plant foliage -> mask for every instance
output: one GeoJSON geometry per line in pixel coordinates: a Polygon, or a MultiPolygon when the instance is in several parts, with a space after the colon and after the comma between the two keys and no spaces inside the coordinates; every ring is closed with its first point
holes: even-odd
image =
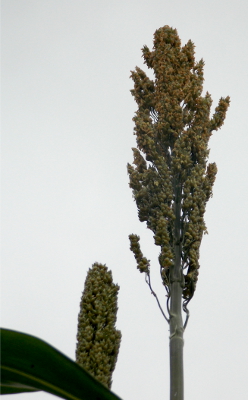
{"type": "Polygon", "coordinates": [[[38,391],[42,390],[68,400],[120,400],[120,398],[110,391],[76,363],[50,345],[38,338],[23,333],[5,329],[1,329],[1,394],[9,394],[38,391]]]}

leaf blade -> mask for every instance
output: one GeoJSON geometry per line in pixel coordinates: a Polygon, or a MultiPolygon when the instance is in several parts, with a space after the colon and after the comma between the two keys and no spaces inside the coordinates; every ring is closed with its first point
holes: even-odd
{"type": "Polygon", "coordinates": [[[1,384],[2,394],[10,394],[43,390],[68,400],[119,400],[121,399],[95,379],[76,363],[47,343],[36,337],[19,332],[6,329],[1,329],[2,353],[1,365],[2,375],[2,380],[1,384]]]}

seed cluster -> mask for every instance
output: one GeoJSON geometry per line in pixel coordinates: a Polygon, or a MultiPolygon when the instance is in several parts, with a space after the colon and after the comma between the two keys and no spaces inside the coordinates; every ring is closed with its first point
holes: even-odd
{"type": "MultiPolygon", "coordinates": [[[[161,247],[159,259],[163,282],[168,288],[170,280],[170,268],[175,262],[175,246],[180,240],[181,248],[181,265],[184,272],[185,282],[183,297],[187,302],[193,296],[197,280],[199,265],[199,249],[203,233],[207,232],[204,220],[206,204],[212,194],[212,189],[217,171],[216,163],[207,164],[209,152],[208,144],[212,131],[219,129],[223,124],[230,101],[229,97],[221,98],[211,119],[210,112],[212,100],[208,91],[205,96],[201,96],[203,88],[203,59],[195,63],[194,46],[191,40],[182,48],[176,29],[165,26],[155,31],[153,51],[149,50],[147,46],[142,48],[144,63],[154,72],[154,80],[150,79],[139,67],[130,73],[135,85],[131,92],[137,102],[138,108],[133,119],[135,123],[134,133],[137,141],[137,148],[133,148],[134,166],[129,163],[127,167],[134,198],[136,202],[140,221],[146,221],[147,227],[153,231],[155,244],[161,247]],[[176,237],[175,227],[177,222],[176,218],[180,218],[180,238],[176,237]]],[[[139,270],[143,272],[147,272],[145,264],[140,262],[144,258],[140,250],[136,235],[130,235],[131,248],[136,258],[139,270]]]]}
{"type": "Polygon", "coordinates": [[[117,360],[121,338],[121,332],[115,328],[116,318],[118,308],[117,305],[117,298],[119,289],[118,285],[113,283],[112,274],[105,265],[94,263],[92,267],[88,272],[85,283],[84,291],[82,295],[80,306],[80,312],[78,318],[77,349],[76,347],[76,362],[90,373],[103,384],[111,389],[112,380],[112,376],[117,360]]]}

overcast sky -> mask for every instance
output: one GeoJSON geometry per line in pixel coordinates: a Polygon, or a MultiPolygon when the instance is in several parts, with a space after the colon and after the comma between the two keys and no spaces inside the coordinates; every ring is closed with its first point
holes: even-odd
{"type": "MultiPolygon", "coordinates": [[[[204,236],[201,248],[199,280],[194,298],[189,306],[191,315],[185,334],[185,400],[228,400],[248,398],[248,306],[247,299],[248,271],[247,258],[248,136],[247,101],[248,83],[247,70],[248,0],[119,0],[2,0],[2,239],[2,326],[38,336],[74,360],[79,303],[87,271],[95,261],[106,264],[112,271],[114,282],[120,285],[117,328],[122,331],[123,337],[116,369],[114,373],[112,390],[124,400],[164,400],[169,398],[169,355],[168,326],[136,265],[129,247],[128,234],[139,233],[145,256],[150,259],[154,289],[165,306],[165,293],[160,281],[157,257],[159,248],[154,245],[152,235],[138,219],[136,207],[128,183],[126,164],[133,161],[131,147],[135,146],[132,118],[137,107],[129,91],[133,87],[129,72],[137,65],[145,69],[140,49],[145,43],[151,49],[155,30],[167,24],[177,29],[183,45],[190,39],[196,44],[196,60],[203,58],[205,62],[204,94],[208,89],[212,96],[214,109],[220,97],[230,95],[231,103],[224,126],[210,140],[210,160],[217,163],[218,173],[213,196],[208,205],[205,217],[209,235],[204,236]]],[[[52,395],[41,393],[16,395],[18,400],[45,400],[52,395]]]]}

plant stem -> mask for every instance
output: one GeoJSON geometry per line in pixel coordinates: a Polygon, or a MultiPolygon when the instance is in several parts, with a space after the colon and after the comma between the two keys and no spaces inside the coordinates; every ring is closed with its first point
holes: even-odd
{"type": "Polygon", "coordinates": [[[170,291],[171,295],[170,306],[170,400],[183,400],[184,396],[183,358],[183,344],[184,346],[183,335],[184,332],[182,314],[182,294],[184,282],[184,278],[181,265],[181,204],[182,192],[179,179],[175,179],[174,183],[175,203],[175,224],[174,228],[175,230],[174,241],[175,263],[171,270],[170,283],[170,291]]]}
{"type": "Polygon", "coordinates": [[[184,346],[183,336],[184,328],[183,330],[182,311],[181,303],[182,295],[182,288],[180,282],[173,282],[171,286],[170,319],[170,400],[183,400],[184,396],[184,389],[183,366],[183,344],[184,346]]]}

